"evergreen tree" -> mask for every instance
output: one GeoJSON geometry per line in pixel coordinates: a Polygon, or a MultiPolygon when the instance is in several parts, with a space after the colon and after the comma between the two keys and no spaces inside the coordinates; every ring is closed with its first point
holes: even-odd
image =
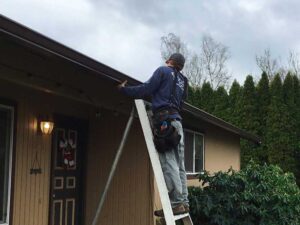
{"type": "Polygon", "coordinates": [[[187,102],[191,104],[192,105],[194,105],[195,100],[194,97],[194,91],[195,93],[193,86],[192,88],[189,84],[188,89],[188,95],[187,102]]]}
{"type": "MultiPolygon", "coordinates": [[[[259,123],[258,119],[257,100],[257,96],[253,79],[253,77],[249,75],[245,81],[243,90],[240,98],[238,104],[238,110],[237,108],[238,115],[237,119],[238,123],[237,125],[241,128],[245,130],[254,134],[258,134],[258,129],[259,123]]],[[[258,161],[257,156],[257,146],[252,143],[242,139],[241,144],[241,158],[242,166],[245,166],[250,159],[258,161]]]]}
{"type": "Polygon", "coordinates": [[[294,100],[296,112],[295,120],[296,118],[296,135],[297,139],[295,145],[295,159],[297,163],[297,170],[295,176],[296,176],[298,185],[300,185],[300,87],[299,80],[296,75],[293,76],[294,92],[294,100]]]}
{"type": "Polygon", "coordinates": [[[266,136],[267,124],[268,108],[270,103],[270,99],[269,80],[267,74],[263,72],[261,77],[256,88],[257,90],[258,111],[259,118],[258,116],[258,118],[259,124],[257,132],[258,136],[262,139],[262,142],[258,149],[258,158],[260,162],[267,162],[268,159],[267,152],[268,154],[267,147],[265,140],[266,136]]]}
{"type": "Polygon", "coordinates": [[[294,88],[294,81],[293,77],[289,72],[284,79],[283,88],[283,95],[284,103],[289,107],[295,107],[295,101],[294,97],[295,93],[294,88]]]}
{"type": "Polygon", "coordinates": [[[300,108],[300,85],[299,80],[295,75],[291,77],[293,77],[294,93],[294,101],[296,112],[297,129],[297,132],[299,135],[296,135],[300,138],[300,108]]]}
{"type": "Polygon", "coordinates": [[[266,124],[268,109],[270,103],[270,99],[269,82],[267,74],[264,72],[263,71],[260,81],[258,82],[257,89],[257,96],[259,117],[259,121],[260,125],[258,131],[257,131],[259,136],[264,136],[266,129],[266,124]]]}
{"type": "Polygon", "coordinates": [[[297,108],[300,108],[300,86],[298,77],[294,75],[295,76],[291,76],[293,77],[294,91],[294,101],[297,108]]]}
{"type": "Polygon", "coordinates": [[[244,129],[255,134],[257,134],[258,127],[257,100],[257,96],[253,79],[252,75],[248,75],[245,81],[241,96],[239,99],[238,105],[239,117],[238,115],[239,126],[244,129]]]}
{"type": "Polygon", "coordinates": [[[214,92],[209,82],[204,82],[201,89],[201,108],[207,112],[212,113],[213,113],[214,109],[214,92]]]}
{"type": "MultiPolygon", "coordinates": [[[[287,114],[287,119],[288,123],[286,125],[285,131],[288,135],[288,141],[285,153],[286,153],[287,157],[292,157],[295,162],[296,162],[297,146],[297,128],[298,123],[297,120],[297,111],[295,101],[295,88],[293,76],[292,76],[289,72],[285,78],[283,85],[283,99],[287,109],[286,116],[287,114]]],[[[291,172],[297,173],[297,170],[296,166],[291,165],[291,169],[295,169],[291,172]]]]}
{"type": "Polygon", "coordinates": [[[227,93],[227,92],[223,86],[220,86],[215,92],[215,98],[214,96],[215,102],[215,107],[213,113],[216,116],[226,121],[228,121],[229,103],[229,97],[227,93]]]}
{"type": "MultiPolygon", "coordinates": [[[[270,163],[274,164],[278,164],[283,170],[288,171],[295,172],[296,164],[292,149],[290,146],[290,141],[289,134],[288,130],[290,130],[289,123],[288,106],[284,103],[284,94],[282,82],[279,74],[277,74],[271,83],[270,91],[271,95],[271,103],[268,111],[267,126],[268,128],[266,136],[266,142],[268,149],[268,159],[270,163]]],[[[290,81],[286,81],[285,88],[289,87],[288,82],[290,81]]]]}
{"type": "Polygon", "coordinates": [[[233,124],[238,125],[238,120],[237,122],[238,114],[238,104],[239,100],[242,90],[242,88],[239,83],[235,80],[233,82],[229,92],[229,112],[228,121],[232,123],[233,124]]]}
{"type": "Polygon", "coordinates": [[[197,87],[195,88],[194,97],[194,105],[199,108],[201,108],[202,104],[201,91],[199,87],[197,87]]]}

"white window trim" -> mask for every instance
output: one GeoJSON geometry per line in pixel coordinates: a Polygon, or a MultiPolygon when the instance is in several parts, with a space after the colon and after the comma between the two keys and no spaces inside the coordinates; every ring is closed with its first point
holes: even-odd
{"type": "Polygon", "coordinates": [[[4,223],[0,223],[2,225],[9,225],[10,223],[10,213],[11,195],[11,187],[12,169],[12,161],[13,147],[13,143],[14,125],[14,107],[9,106],[0,104],[0,108],[2,108],[9,109],[11,112],[11,122],[10,127],[11,125],[10,142],[9,156],[8,177],[8,191],[7,196],[8,194],[7,203],[7,213],[6,220],[4,223]]]}
{"type": "Polygon", "coordinates": [[[205,170],[205,135],[203,133],[188,129],[184,129],[184,132],[188,132],[193,134],[193,172],[186,172],[187,175],[197,175],[201,173],[201,171],[199,172],[195,172],[195,134],[201,135],[203,138],[203,150],[202,154],[203,160],[203,166],[202,170],[205,170]]]}

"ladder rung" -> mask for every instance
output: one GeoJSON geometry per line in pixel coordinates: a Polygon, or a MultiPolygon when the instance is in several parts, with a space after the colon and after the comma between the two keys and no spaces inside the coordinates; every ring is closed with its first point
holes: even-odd
{"type": "Polygon", "coordinates": [[[189,217],[189,213],[184,213],[186,214],[175,215],[174,217],[175,221],[178,220],[183,219],[181,218],[189,217]]]}

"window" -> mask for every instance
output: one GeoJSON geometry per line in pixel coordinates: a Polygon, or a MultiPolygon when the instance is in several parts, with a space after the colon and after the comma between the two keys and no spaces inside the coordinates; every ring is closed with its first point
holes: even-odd
{"type": "Polygon", "coordinates": [[[204,168],[204,137],[202,134],[188,130],[184,130],[185,148],[185,168],[187,173],[197,173],[201,172],[204,168]]]}
{"type": "Polygon", "coordinates": [[[8,224],[9,216],[10,196],[11,174],[11,169],[12,147],[12,143],[13,121],[13,108],[0,105],[0,224],[8,224]]]}

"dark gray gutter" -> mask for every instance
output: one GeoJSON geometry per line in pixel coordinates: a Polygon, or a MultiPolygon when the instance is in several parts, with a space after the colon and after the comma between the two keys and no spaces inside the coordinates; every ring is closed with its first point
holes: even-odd
{"type": "MultiPolygon", "coordinates": [[[[134,85],[141,84],[141,82],[118,71],[89,57],[55,41],[33,30],[15,22],[4,16],[0,14],[0,32],[2,35],[6,35],[12,38],[21,43],[25,43],[29,45],[39,49],[50,53],[56,55],[61,58],[84,68],[105,78],[117,83],[121,81],[128,80],[129,85],[134,85]]],[[[183,109],[185,111],[189,113],[198,118],[222,128],[238,135],[241,137],[256,143],[260,143],[261,142],[260,138],[245,131],[210,114],[187,103],[185,103],[183,109]]]]}
{"type": "Polygon", "coordinates": [[[39,33],[4,16],[0,13],[0,32],[3,34],[11,37],[17,41],[24,42],[37,48],[45,51],[55,55],[61,58],[76,64],[87,69],[105,77],[116,82],[119,82],[125,79],[127,79],[131,84],[135,85],[141,82],[120,72],[87,56],[68,47],[58,42],[39,33]]]}
{"type": "Polygon", "coordinates": [[[229,131],[238,135],[246,139],[254,142],[259,144],[261,141],[259,137],[243,130],[221,119],[202,110],[198,108],[193,106],[190,104],[185,102],[183,107],[184,109],[184,111],[186,111],[196,117],[210,123],[229,131]]]}

